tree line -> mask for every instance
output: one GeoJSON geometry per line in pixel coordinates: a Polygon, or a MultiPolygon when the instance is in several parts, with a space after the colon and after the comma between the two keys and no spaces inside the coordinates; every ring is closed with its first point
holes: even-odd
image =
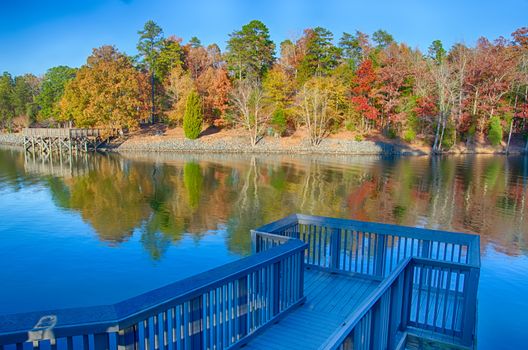
{"type": "Polygon", "coordinates": [[[137,56],[129,56],[112,46],[97,47],[79,69],[62,66],[50,68],[42,78],[31,74],[13,77],[6,71],[0,78],[0,124],[10,131],[17,120],[26,125],[36,123],[52,127],[68,125],[133,130],[143,124],[160,123],[184,127],[187,138],[198,138],[204,125],[226,128],[244,127],[253,146],[265,135],[285,136],[303,128],[310,143],[317,146],[328,135],[346,130],[357,140],[376,135],[429,144],[437,152],[449,149],[458,143],[488,142],[495,146],[504,142],[509,146],[513,133],[526,135],[528,111],[528,27],[518,29],[509,36],[492,40],[482,37],[471,47],[458,42],[447,51],[440,40],[433,41],[426,53],[398,42],[385,30],[378,30],[370,36],[361,32],[345,33],[336,41],[332,32],[322,27],[306,29],[299,37],[285,40],[277,47],[270,37],[268,28],[260,21],[254,20],[229,34],[225,52],[216,44],[204,45],[195,36],[186,43],[176,36],[165,36],[162,28],[149,20],[138,33],[137,56]]]}

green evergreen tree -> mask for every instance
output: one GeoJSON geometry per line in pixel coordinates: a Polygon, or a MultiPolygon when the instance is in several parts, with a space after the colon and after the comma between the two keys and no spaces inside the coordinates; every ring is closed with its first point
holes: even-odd
{"type": "Polygon", "coordinates": [[[375,43],[376,43],[376,47],[379,49],[383,49],[387,47],[392,43],[394,42],[394,40],[393,36],[386,31],[380,29],[373,33],[372,38],[375,43]]]}
{"type": "Polygon", "coordinates": [[[271,67],[274,61],[275,49],[275,45],[270,37],[268,28],[261,22],[257,20],[254,20],[243,26],[241,30],[232,33],[227,43],[227,61],[229,68],[239,80],[246,78],[253,80],[260,80],[271,67]]]}
{"type": "Polygon", "coordinates": [[[203,121],[202,104],[199,95],[194,91],[189,94],[187,99],[185,112],[183,122],[184,133],[186,138],[193,139],[197,139],[201,131],[203,121]]]}
{"type": "Polygon", "coordinates": [[[341,50],[332,44],[333,38],[333,33],[326,29],[321,27],[305,30],[306,48],[306,53],[300,64],[298,76],[301,84],[313,76],[324,76],[329,75],[334,68],[337,67],[341,54],[341,50]]]}
{"type": "Polygon", "coordinates": [[[140,38],[137,45],[137,49],[139,54],[139,58],[142,58],[142,62],[145,68],[149,71],[151,78],[151,111],[150,122],[154,122],[155,106],[155,86],[156,64],[163,46],[164,41],[162,28],[153,21],[150,20],[145,23],[143,30],[138,31],[140,38]]]}

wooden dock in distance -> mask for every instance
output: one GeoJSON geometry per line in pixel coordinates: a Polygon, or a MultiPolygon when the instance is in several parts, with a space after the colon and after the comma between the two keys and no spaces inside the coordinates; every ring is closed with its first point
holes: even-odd
{"type": "Polygon", "coordinates": [[[57,310],[0,316],[0,350],[32,349],[37,350],[166,350],[193,349],[311,349],[396,350],[421,348],[420,341],[441,349],[474,349],[476,345],[476,303],[480,265],[480,241],[478,236],[466,234],[296,214],[251,231],[253,254],[247,257],[112,305],[57,310]]]}
{"type": "Polygon", "coordinates": [[[95,151],[105,140],[104,136],[105,132],[99,129],[63,128],[23,128],[24,141],[23,145],[26,152],[37,153],[47,156],[55,152],[60,153],[68,152],[69,153],[95,151]]]}

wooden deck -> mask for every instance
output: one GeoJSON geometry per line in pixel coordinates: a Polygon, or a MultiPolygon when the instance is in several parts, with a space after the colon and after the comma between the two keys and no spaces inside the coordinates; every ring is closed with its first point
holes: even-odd
{"type": "Polygon", "coordinates": [[[54,153],[71,153],[94,151],[106,140],[111,136],[115,134],[115,130],[105,129],[90,129],[68,128],[23,128],[24,146],[25,151],[33,154],[37,153],[47,157],[54,153]]]}
{"type": "Polygon", "coordinates": [[[317,349],[326,350],[349,349],[359,350],[411,348],[415,342],[442,344],[451,349],[474,350],[476,342],[476,311],[480,265],[479,237],[473,235],[295,214],[252,231],[252,255],[149,292],[111,305],[7,315],[0,318],[0,350],[98,350],[261,349],[317,349]]]}
{"type": "Polygon", "coordinates": [[[372,292],[379,285],[378,281],[361,277],[353,277],[321,271],[306,269],[304,274],[305,280],[304,285],[306,300],[304,304],[283,318],[277,323],[271,326],[247,344],[243,349],[301,349],[305,350],[312,349],[318,349],[329,338],[372,292]]]}

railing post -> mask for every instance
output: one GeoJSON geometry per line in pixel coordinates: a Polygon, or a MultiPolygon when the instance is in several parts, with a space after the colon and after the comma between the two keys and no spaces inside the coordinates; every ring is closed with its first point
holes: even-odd
{"type": "Polygon", "coordinates": [[[252,230],[250,231],[251,235],[251,251],[252,255],[257,253],[257,235],[256,231],[252,230]]]}
{"type": "Polygon", "coordinates": [[[108,350],[110,349],[109,344],[109,333],[97,333],[99,334],[94,334],[94,350],[108,350]]]}
{"type": "Polygon", "coordinates": [[[299,285],[300,283],[299,290],[299,299],[303,298],[304,296],[304,278],[305,264],[304,257],[305,253],[305,249],[304,249],[299,253],[300,269],[300,280],[299,285]]]}
{"type": "Polygon", "coordinates": [[[464,283],[466,284],[464,287],[465,291],[464,300],[465,298],[464,309],[465,307],[464,318],[461,329],[462,333],[461,336],[463,344],[468,345],[474,344],[473,343],[474,334],[476,326],[476,319],[477,297],[479,274],[479,270],[476,268],[470,268],[467,278],[464,283]]]}
{"type": "Polygon", "coordinates": [[[384,271],[386,256],[386,243],[387,237],[388,236],[377,233],[376,235],[377,239],[376,241],[375,264],[375,268],[374,275],[376,276],[383,277],[384,275],[384,271]]]}
{"type": "Polygon", "coordinates": [[[119,331],[118,336],[118,350],[132,350],[136,348],[136,333],[135,326],[132,326],[132,327],[122,330],[119,331]]]}
{"type": "Polygon", "coordinates": [[[427,240],[423,240],[425,241],[422,241],[422,251],[420,256],[427,259],[430,258],[430,249],[431,241],[427,240]]]}
{"type": "Polygon", "coordinates": [[[331,233],[330,256],[330,268],[332,269],[336,269],[336,270],[340,269],[340,259],[341,233],[340,235],[341,230],[337,228],[331,228],[331,233]]]}
{"type": "Polygon", "coordinates": [[[401,318],[402,316],[401,325],[401,329],[402,331],[406,329],[410,320],[410,312],[412,301],[413,282],[414,274],[414,262],[415,261],[411,260],[404,270],[404,281],[402,301],[402,309],[401,318]]]}
{"type": "Polygon", "coordinates": [[[272,287],[273,303],[272,301],[273,311],[273,316],[275,316],[279,314],[280,310],[280,289],[281,275],[280,277],[281,271],[281,263],[280,261],[273,264],[273,268],[272,273],[273,271],[272,287]]]}

